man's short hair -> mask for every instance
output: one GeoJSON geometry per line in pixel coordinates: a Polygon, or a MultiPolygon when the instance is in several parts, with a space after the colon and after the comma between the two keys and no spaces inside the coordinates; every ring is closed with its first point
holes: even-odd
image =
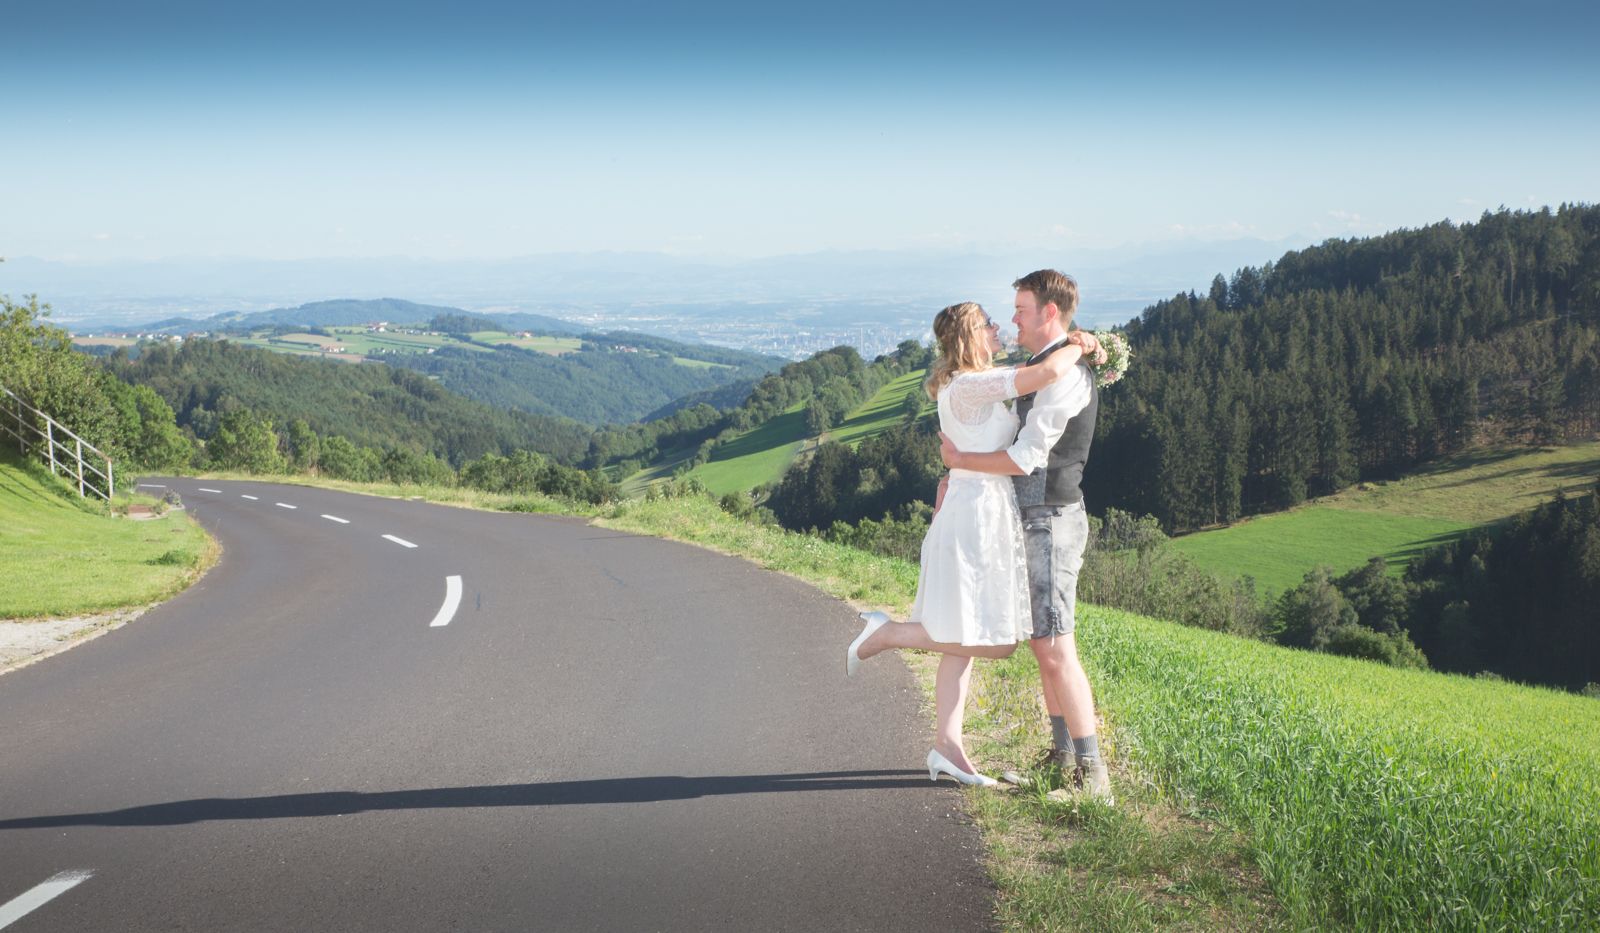
{"type": "Polygon", "coordinates": [[[1040,307],[1053,302],[1058,307],[1062,328],[1070,328],[1077,309],[1079,299],[1078,286],[1074,279],[1056,270],[1048,269],[1033,272],[1014,281],[1011,286],[1017,290],[1025,290],[1031,292],[1040,307]]]}

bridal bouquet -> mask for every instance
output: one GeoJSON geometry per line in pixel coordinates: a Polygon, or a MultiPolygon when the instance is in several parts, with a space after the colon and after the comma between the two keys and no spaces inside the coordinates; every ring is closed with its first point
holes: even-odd
{"type": "Polygon", "coordinates": [[[1091,362],[1090,367],[1094,374],[1097,387],[1104,388],[1120,381],[1129,369],[1133,352],[1126,338],[1120,333],[1113,331],[1091,331],[1092,335],[1098,340],[1105,355],[1105,360],[1098,364],[1091,362]]]}

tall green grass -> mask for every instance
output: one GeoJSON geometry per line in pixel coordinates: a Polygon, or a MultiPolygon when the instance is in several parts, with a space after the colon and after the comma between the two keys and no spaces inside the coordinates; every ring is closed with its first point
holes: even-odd
{"type": "Polygon", "coordinates": [[[1595,929],[1600,913],[1600,703],[1583,697],[1527,687],[1382,667],[1371,663],[1282,649],[1106,610],[1088,612],[1080,644],[1123,756],[1132,757],[1165,787],[1219,805],[1250,834],[1263,872],[1289,915],[1308,928],[1339,925],[1365,929],[1595,929]]]}

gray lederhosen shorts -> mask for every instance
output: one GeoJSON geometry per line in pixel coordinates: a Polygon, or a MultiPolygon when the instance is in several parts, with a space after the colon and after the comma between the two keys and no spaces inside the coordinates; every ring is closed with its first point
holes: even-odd
{"type": "Polygon", "coordinates": [[[1039,639],[1072,633],[1075,629],[1076,586],[1088,539],[1089,527],[1085,507],[1081,501],[1063,506],[1030,506],[1021,509],[1030,588],[1030,599],[1033,622],[1032,639],[1039,639]]]}

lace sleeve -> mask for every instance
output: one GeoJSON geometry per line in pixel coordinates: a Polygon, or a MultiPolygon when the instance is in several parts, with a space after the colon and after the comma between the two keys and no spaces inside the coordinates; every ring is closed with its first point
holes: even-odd
{"type": "Polygon", "coordinates": [[[993,405],[1016,396],[1015,377],[1016,369],[1009,367],[974,373],[964,373],[951,382],[948,389],[952,412],[962,424],[973,426],[981,424],[990,417],[993,405]]]}

